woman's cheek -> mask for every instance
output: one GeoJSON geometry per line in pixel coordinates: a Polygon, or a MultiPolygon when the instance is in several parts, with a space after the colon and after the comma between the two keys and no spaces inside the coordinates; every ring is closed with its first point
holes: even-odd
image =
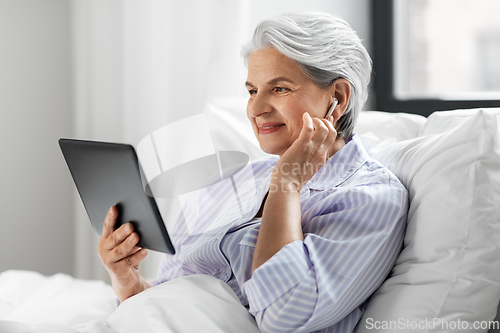
{"type": "Polygon", "coordinates": [[[299,137],[303,127],[302,115],[301,113],[300,119],[295,125],[293,129],[293,136],[294,142],[299,137]]]}

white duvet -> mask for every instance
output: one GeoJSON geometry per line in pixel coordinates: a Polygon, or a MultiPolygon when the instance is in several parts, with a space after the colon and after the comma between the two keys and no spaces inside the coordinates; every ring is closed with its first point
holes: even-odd
{"type": "Polygon", "coordinates": [[[63,274],[46,277],[34,272],[18,271],[7,271],[0,274],[0,333],[76,333],[157,332],[260,332],[253,318],[239,302],[237,297],[227,284],[213,277],[202,275],[195,275],[176,279],[152,288],[127,300],[117,307],[114,292],[110,286],[100,281],[91,281],[79,280],[63,274]]]}

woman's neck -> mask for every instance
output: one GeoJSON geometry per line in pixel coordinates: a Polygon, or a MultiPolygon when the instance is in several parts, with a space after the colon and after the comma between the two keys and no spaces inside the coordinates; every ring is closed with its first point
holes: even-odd
{"type": "Polygon", "coordinates": [[[334,142],[328,152],[328,158],[332,157],[337,152],[346,145],[346,143],[343,137],[338,137],[334,142]]]}

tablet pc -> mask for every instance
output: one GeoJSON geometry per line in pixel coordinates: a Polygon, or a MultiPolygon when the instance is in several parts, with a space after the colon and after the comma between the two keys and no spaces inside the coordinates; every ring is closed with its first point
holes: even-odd
{"type": "Polygon", "coordinates": [[[96,234],[100,237],[105,217],[111,206],[115,205],[119,212],[115,229],[126,222],[131,222],[140,239],[137,246],[148,249],[166,253],[175,254],[174,249],[154,198],[145,193],[143,174],[134,148],[127,144],[90,141],[60,138],[58,142],[77,189],[96,234]]]}

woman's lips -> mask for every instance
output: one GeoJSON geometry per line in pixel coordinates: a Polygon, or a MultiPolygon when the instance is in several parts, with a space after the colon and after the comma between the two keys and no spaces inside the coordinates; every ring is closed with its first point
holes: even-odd
{"type": "Polygon", "coordinates": [[[259,134],[268,134],[276,131],[280,129],[280,128],[285,125],[281,123],[265,123],[261,124],[257,124],[259,130],[259,134]]]}

